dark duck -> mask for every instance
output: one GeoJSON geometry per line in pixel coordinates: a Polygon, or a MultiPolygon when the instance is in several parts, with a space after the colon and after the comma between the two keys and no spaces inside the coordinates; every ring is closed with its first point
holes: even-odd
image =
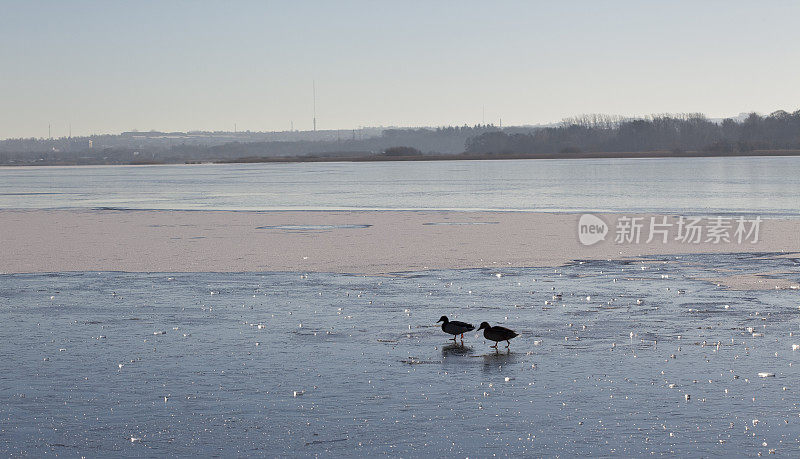
{"type": "Polygon", "coordinates": [[[476,328],[471,324],[459,321],[450,321],[446,316],[442,316],[437,322],[442,322],[442,330],[447,333],[453,335],[453,341],[456,341],[457,336],[460,335],[463,342],[463,334],[470,331],[474,330],[476,328]]]}
{"type": "Polygon", "coordinates": [[[477,330],[484,330],[484,337],[489,340],[495,341],[495,345],[490,347],[496,348],[498,347],[498,343],[502,341],[507,341],[507,347],[511,346],[509,340],[519,335],[516,332],[505,327],[497,326],[492,327],[486,322],[482,322],[477,330]]]}

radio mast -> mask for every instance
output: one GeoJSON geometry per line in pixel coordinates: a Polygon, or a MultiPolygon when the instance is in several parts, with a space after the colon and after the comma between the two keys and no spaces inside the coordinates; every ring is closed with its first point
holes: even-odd
{"type": "Polygon", "coordinates": [[[316,81],[312,80],[312,84],[313,104],[313,131],[316,131],[316,97],[315,82],[316,81]]]}

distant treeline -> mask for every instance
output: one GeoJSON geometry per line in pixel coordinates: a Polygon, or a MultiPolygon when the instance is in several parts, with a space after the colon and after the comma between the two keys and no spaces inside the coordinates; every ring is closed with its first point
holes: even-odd
{"type": "MultiPolygon", "coordinates": [[[[426,128],[398,128],[379,130],[364,128],[357,130],[275,133],[184,133],[130,132],[114,136],[108,135],[77,138],[42,139],[11,139],[0,141],[0,164],[126,164],[198,162],[203,161],[226,161],[248,158],[272,159],[297,158],[333,158],[382,154],[393,147],[409,147],[428,155],[456,155],[463,152],[467,139],[498,129],[491,125],[426,128]]],[[[510,127],[507,132],[531,132],[535,127],[510,127]]]]}
{"type": "Polygon", "coordinates": [[[800,110],[790,113],[781,110],[764,117],[754,113],[741,120],[725,119],[720,122],[711,121],[701,114],[657,115],[636,119],[628,119],[604,115],[587,115],[566,119],[560,126],[543,128],[530,133],[510,133],[498,131],[482,134],[468,140],[465,149],[467,154],[500,155],[518,154],[527,155],[552,155],[558,153],[567,156],[584,152],[632,152],[663,151],[678,154],[691,151],[715,154],[739,154],[760,150],[800,150],[800,110]]]}
{"type": "Polygon", "coordinates": [[[800,151],[800,110],[793,113],[778,111],[764,117],[754,113],[734,119],[711,120],[700,114],[658,115],[634,119],[603,115],[587,115],[566,119],[559,125],[550,127],[530,126],[501,128],[491,125],[460,126],[433,128],[398,128],[390,129],[362,128],[358,130],[257,133],[193,132],[185,133],[138,132],[77,138],[65,137],[54,139],[11,139],[0,141],[0,165],[142,164],[231,161],[261,162],[266,161],[286,161],[462,159],[546,157],[550,158],[704,156],[755,154],[787,154],[788,150],[800,151]]]}
{"type": "Polygon", "coordinates": [[[330,157],[347,156],[357,153],[365,153],[379,155],[394,147],[408,147],[416,149],[426,154],[457,154],[462,152],[468,139],[487,132],[492,132],[498,130],[492,125],[472,126],[406,129],[385,129],[380,135],[362,139],[345,135],[335,140],[321,141],[271,142],[235,142],[201,148],[191,145],[180,145],[172,147],[171,152],[172,156],[191,156],[217,160],[233,159],[243,157],[279,157],[326,156],[330,157]]]}

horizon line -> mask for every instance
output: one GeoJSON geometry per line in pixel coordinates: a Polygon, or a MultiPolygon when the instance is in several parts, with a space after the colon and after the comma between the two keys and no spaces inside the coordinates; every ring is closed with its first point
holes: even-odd
{"type": "MultiPolygon", "coordinates": [[[[736,119],[753,113],[764,116],[761,112],[753,111],[746,111],[733,116],[719,117],[709,117],[701,112],[688,112],[654,113],[647,115],[617,115],[602,113],[583,113],[563,118],[559,121],[546,123],[528,124],[512,124],[501,127],[492,123],[477,124],[421,125],[385,125],[362,126],[355,128],[341,128],[301,130],[300,129],[290,130],[255,131],[251,130],[205,130],[197,129],[182,131],[149,129],[145,130],[133,129],[114,132],[95,133],[83,135],[51,137],[0,137],[0,142],[11,140],[56,140],[76,138],[87,138],[105,136],[117,136],[134,133],[190,134],[197,133],[229,134],[237,136],[249,134],[309,133],[342,132],[348,132],[372,129],[434,129],[458,127],[469,127],[494,126],[500,129],[523,128],[535,128],[554,127],[573,117],[590,116],[596,115],[614,117],[624,120],[646,119],[655,116],[671,116],[683,114],[700,114],[710,120],[736,119]]],[[[780,109],[770,112],[784,111],[780,109]]],[[[69,123],[71,131],[73,123],[69,123]]]]}

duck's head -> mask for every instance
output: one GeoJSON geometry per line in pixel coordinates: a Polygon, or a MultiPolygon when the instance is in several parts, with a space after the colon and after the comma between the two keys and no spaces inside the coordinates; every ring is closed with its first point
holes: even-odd
{"type": "Polygon", "coordinates": [[[479,327],[478,330],[486,329],[491,328],[488,322],[482,322],[479,327]]]}
{"type": "Polygon", "coordinates": [[[448,320],[447,316],[441,316],[441,317],[437,322],[437,323],[440,322],[448,323],[449,322],[449,318],[448,320]]]}

